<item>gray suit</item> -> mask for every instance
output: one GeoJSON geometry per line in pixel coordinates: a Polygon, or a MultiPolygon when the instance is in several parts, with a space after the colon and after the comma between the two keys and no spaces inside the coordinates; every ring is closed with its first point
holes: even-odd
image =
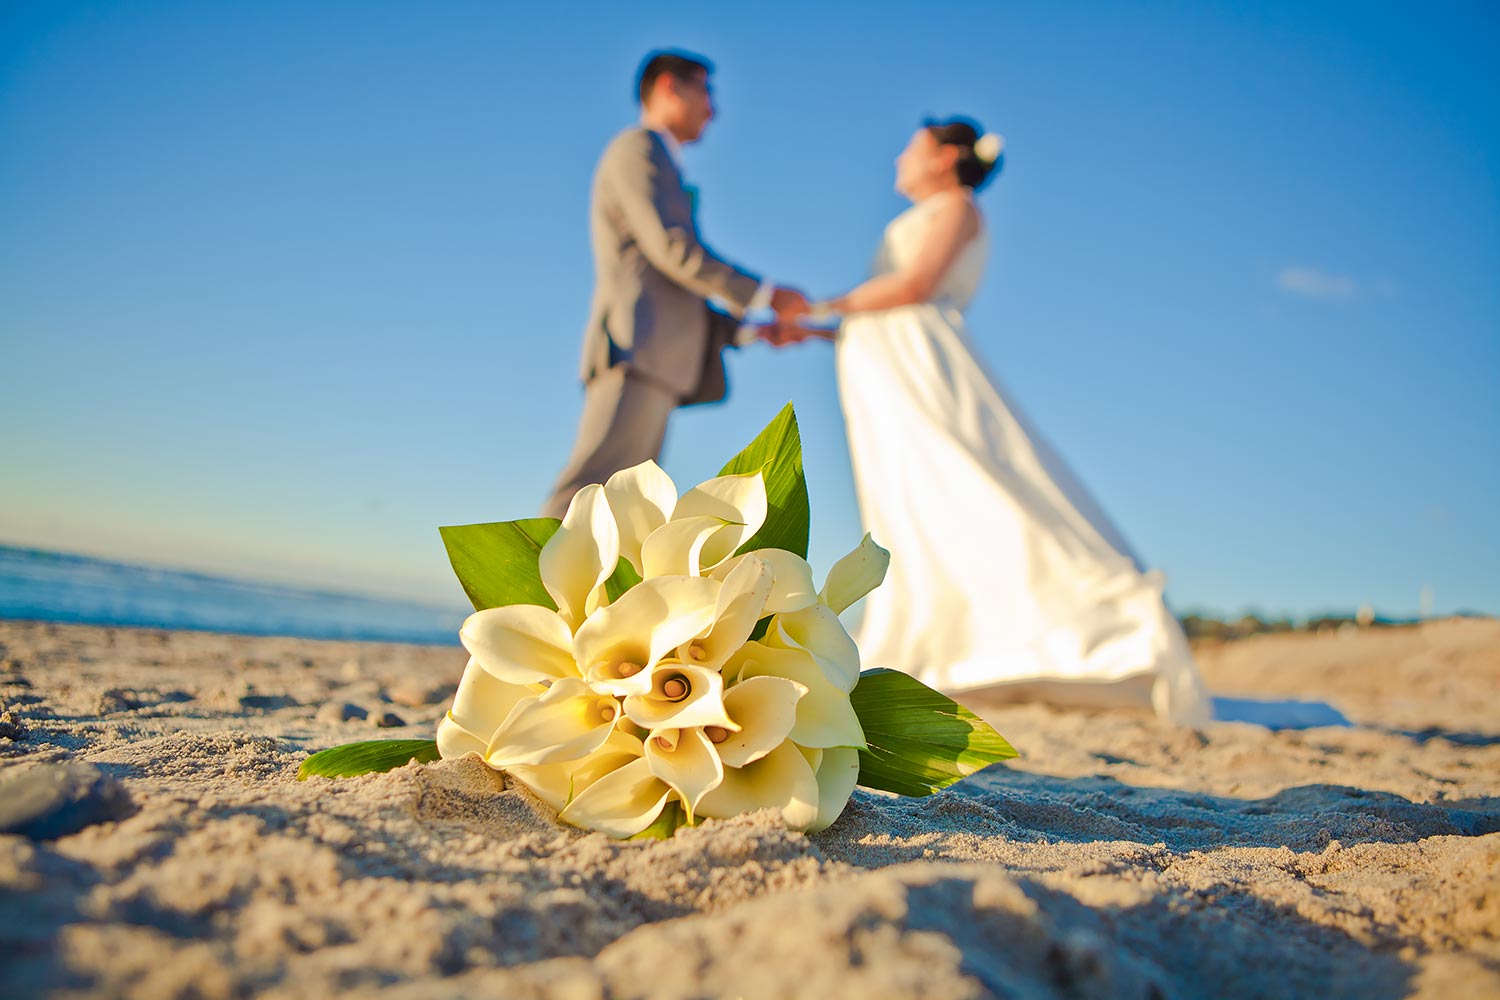
{"type": "Polygon", "coordinates": [[[607,147],[595,172],[591,197],[591,234],[597,281],[584,337],[581,370],[586,393],[577,441],[542,513],[561,518],[574,493],[585,485],[606,480],[613,472],[659,456],[670,411],[678,406],[723,400],[727,390],[721,350],[732,342],[739,321],[709,307],[706,299],[715,295],[742,315],[760,286],[760,278],[719,258],[699,240],[691,197],[662,137],[641,126],[622,132],[607,147]]]}

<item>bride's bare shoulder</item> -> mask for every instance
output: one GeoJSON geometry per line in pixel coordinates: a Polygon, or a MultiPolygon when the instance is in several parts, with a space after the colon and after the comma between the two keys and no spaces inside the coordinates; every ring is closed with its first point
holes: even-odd
{"type": "Polygon", "coordinates": [[[961,238],[967,240],[977,235],[983,226],[983,218],[970,191],[964,188],[956,188],[935,194],[930,197],[933,216],[944,220],[948,225],[958,229],[961,238]]]}

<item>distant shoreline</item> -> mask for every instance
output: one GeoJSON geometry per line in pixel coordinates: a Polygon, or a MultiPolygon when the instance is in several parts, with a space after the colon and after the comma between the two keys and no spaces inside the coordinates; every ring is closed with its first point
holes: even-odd
{"type": "Polygon", "coordinates": [[[444,608],[411,601],[217,576],[195,571],[173,570],[34,548],[0,545],[0,619],[10,620],[328,640],[389,642],[435,646],[457,646],[457,632],[468,611],[462,607],[444,608]]]}
{"type": "Polygon", "coordinates": [[[158,625],[129,621],[87,620],[50,617],[29,617],[0,614],[0,623],[33,626],[83,627],[169,634],[179,632],[249,639],[284,639],[320,643],[351,643],[412,646],[438,649],[462,648],[456,629],[449,640],[430,639],[373,638],[360,635],[325,635],[315,636],[282,631],[256,631],[222,628],[204,625],[158,625]]]}

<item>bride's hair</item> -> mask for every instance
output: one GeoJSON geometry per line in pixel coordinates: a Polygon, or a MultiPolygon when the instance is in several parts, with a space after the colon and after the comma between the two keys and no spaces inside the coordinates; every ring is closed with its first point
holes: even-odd
{"type": "Polygon", "coordinates": [[[976,152],[975,147],[984,133],[979,124],[965,117],[955,117],[944,120],[925,119],[923,125],[940,144],[955,146],[959,151],[956,167],[957,178],[962,185],[974,190],[982,188],[992,177],[1000,172],[1003,162],[1003,155],[993,161],[986,161],[976,152]]]}

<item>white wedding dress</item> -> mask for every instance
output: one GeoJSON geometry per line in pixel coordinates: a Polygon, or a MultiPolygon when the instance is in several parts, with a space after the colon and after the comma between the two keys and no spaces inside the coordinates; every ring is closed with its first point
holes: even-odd
{"type": "MultiPolygon", "coordinates": [[[[897,668],[966,701],[1027,698],[1095,705],[1144,704],[1172,721],[1195,724],[1209,720],[1209,704],[1184,635],[1163,602],[1161,574],[1142,571],[1120,534],[1055,453],[1039,437],[979,360],[965,329],[963,312],[977,288],[988,254],[983,233],[961,252],[930,303],[846,316],[837,336],[837,373],[864,528],[892,554],[887,580],[868,597],[857,637],[865,666],[897,668]]],[[[917,250],[932,202],[917,204],[889,224],[874,265],[877,274],[898,270],[917,250]]]]}

